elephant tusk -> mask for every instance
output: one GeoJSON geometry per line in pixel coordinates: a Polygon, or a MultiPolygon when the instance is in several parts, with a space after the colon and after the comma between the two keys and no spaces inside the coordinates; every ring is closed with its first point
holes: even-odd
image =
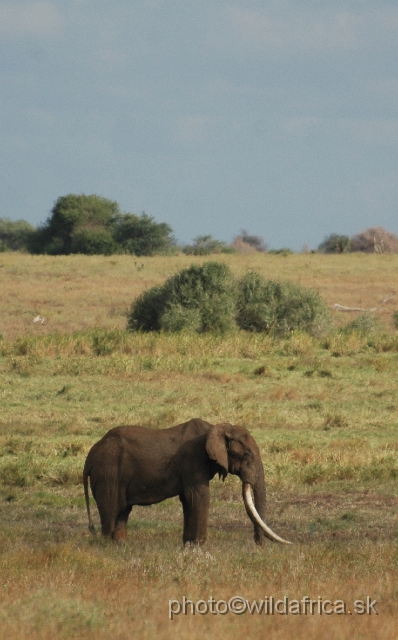
{"type": "Polygon", "coordinates": [[[251,487],[249,483],[242,483],[242,494],[245,506],[249,516],[253,522],[260,526],[267,536],[271,540],[285,544],[292,544],[292,542],[285,540],[273,532],[263,521],[260,516],[255,507],[252,496],[251,491],[251,487]]]}

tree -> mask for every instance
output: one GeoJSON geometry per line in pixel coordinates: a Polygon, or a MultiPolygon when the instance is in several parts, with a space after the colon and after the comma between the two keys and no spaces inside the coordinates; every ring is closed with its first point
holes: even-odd
{"type": "Polygon", "coordinates": [[[79,229],[73,234],[70,253],[74,254],[78,253],[88,255],[111,255],[119,252],[119,247],[113,238],[110,230],[102,227],[95,228],[83,228],[79,229]]]}
{"type": "Polygon", "coordinates": [[[173,245],[172,230],[168,224],[164,223],[156,223],[153,218],[142,212],[141,216],[130,214],[119,214],[114,217],[113,222],[113,236],[116,242],[122,247],[123,251],[139,256],[164,253],[170,250],[173,245]]]}
{"type": "Polygon", "coordinates": [[[33,253],[44,253],[52,255],[81,253],[86,254],[96,254],[131,253],[137,255],[151,255],[165,251],[172,246],[171,228],[165,223],[158,224],[149,216],[144,213],[140,216],[121,213],[118,203],[96,195],[78,195],[70,194],[57,199],[50,216],[43,226],[39,228],[33,236],[29,246],[33,253]]]}
{"type": "Polygon", "coordinates": [[[7,218],[0,218],[0,244],[1,250],[5,251],[9,250],[14,251],[26,251],[30,240],[35,231],[34,227],[26,221],[23,220],[13,221],[7,218]]]}
{"type": "Polygon", "coordinates": [[[348,252],[350,249],[350,244],[351,242],[349,236],[335,234],[333,233],[326,237],[322,243],[318,247],[318,251],[322,253],[336,253],[340,254],[348,252]]]}
{"type": "Polygon", "coordinates": [[[198,236],[193,239],[193,245],[186,245],[183,249],[183,253],[190,255],[207,255],[221,253],[231,253],[235,250],[230,246],[228,246],[225,242],[214,239],[211,235],[204,235],[202,236],[198,236]]]}
{"type": "Polygon", "coordinates": [[[243,229],[240,235],[235,238],[232,245],[240,252],[245,253],[249,250],[260,252],[267,252],[267,246],[264,241],[260,236],[254,235],[250,235],[247,231],[243,229]]]}
{"type": "Polygon", "coordinates": [[[53,255],[61,254],[66,255],[73,253],[86,253],[85,248],[87,244],[92,248],[96,241],[89,242],[89,235],[98,236],[98,231],[110,230],[113,218],[119,213],[119,205],[115,202],[96,195],[80,195],[71,194],[58,198],[49,217],[43,226],[39,228],[33,240],[31,249],[33,253],[47,253],[53,255]]]}
{"type": "Polygon", "coordinates": [[[355,252],[359,251],[369,253],[398,253],[398,235],[388,231],[381,227],[377,227],[375,228],[369,228],[362,232],[354,236],[351,240],[351,251],[355,252]]]}

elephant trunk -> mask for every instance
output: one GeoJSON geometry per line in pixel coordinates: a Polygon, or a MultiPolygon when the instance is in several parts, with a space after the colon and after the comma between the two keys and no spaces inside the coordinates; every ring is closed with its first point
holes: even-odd
{"type": "MultiPolygon", "coordinates": [[[[268,539],[285,544],[292,544],[292,543],[282,538],[276,534],[267,526],[258,512],[252,498],[251,489],[251,485],[247,482],[242,482],[242,494],[247,514],[254,525],[256,533],[255,536],[256,542],[260,542],[257,533],[257,529],[260,529],[268,539]]],[[[260,508],[262,507],[260,499],[260,508]]]]}

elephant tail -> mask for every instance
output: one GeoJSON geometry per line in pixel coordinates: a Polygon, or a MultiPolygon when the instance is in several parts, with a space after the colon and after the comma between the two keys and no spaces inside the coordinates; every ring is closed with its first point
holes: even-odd
{"type": "Polygon", "coordinates": [[[83,478],[84,492],[87,512],[89,524],[89,531],[94,534],[95,534],[95,528],[92,519],[90,509],[89,495],[88,486],[88,478],[90,475],[90,470],[86,469],[86,467],[85,466],[83,473],[83,478]]]}

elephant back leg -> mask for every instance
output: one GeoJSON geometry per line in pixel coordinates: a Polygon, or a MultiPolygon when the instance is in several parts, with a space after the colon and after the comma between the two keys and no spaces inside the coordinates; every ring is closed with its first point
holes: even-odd
{"type": "Polygon", "coordinates": [[[122,541],[127,539],[127,521],[129,516],[132,509],[132,505],[129,505],[117,515],[115,526],[112,535],[113,540],[118,541],[122,541]]]}
{"type": "Polygon", "coordinates": [[[112,537],[117,523],[118,515],[126,509],[126,505],[125,490],[121,487],[117,481],[113,481],[108,477],[97,480],[95,487],[93,489],[93,493],[97,506],[101,522],[101,530],[103,535],[112,537]]]}

